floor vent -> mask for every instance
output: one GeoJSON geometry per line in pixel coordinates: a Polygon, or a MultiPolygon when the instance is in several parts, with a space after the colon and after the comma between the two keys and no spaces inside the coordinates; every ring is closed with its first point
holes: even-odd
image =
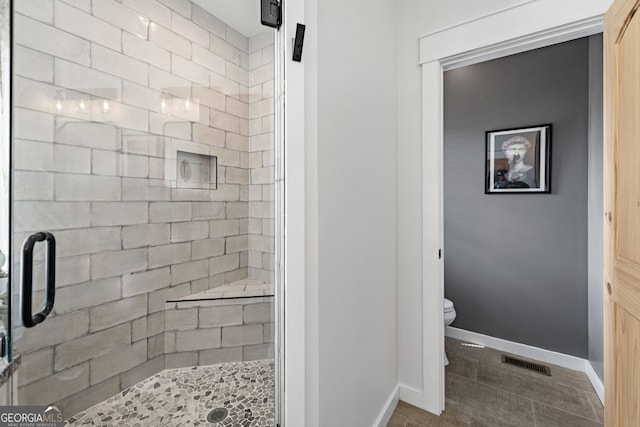
{"type": "Polygon", "coordinates": [[[513,357],[502,354],[502,363],[513,365],[519,367],[533,371],[544,375],[551,376],[550,368],[548,366],[540,364],[527,361],[513,357]]]}

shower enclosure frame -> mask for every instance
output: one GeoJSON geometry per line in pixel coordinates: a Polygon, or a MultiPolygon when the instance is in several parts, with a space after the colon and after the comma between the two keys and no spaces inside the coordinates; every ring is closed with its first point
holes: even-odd
{"type": "MultiPolygon", "coordinates": [[[[275,423],[277,427],[284,427],[285,402],[284,398],[285,382],[285,321],[285,284],[286,272],[285,265],[286,231],[285,166],[285,143],[285,70],[285,33],[283,25],[275,30],[274,37],[274,103],[274,117],[275,171],[274,175],[275,183],[275,199],[274,203],[275,231],[274,283],[275,287],[275,383],[275,423]]],[[[284,0],[280,0],[281,20],[285,23],[284,0]]]]}

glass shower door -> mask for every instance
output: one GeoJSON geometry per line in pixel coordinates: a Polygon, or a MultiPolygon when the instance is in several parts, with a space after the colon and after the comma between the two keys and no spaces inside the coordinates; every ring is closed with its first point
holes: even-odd
{"type": "Polygon", "coordinates": [[[56,405],[72,424],[93,421],[116,425],[139,418],[144,426],[173,422],[181,425],[240,417],[256,425],[274,425],[275,245],[274,30],[259,26],[257,1],[240,14],[237,2],[172,0],[19,0],[13,2],[12,139],[12,352],[20,361],[14,380],[17,392],[13,397],[13,405],[56,405]],[[126,393],[120,393],[131,386],[157,409],[126,412],[126,393]]]}
{"type": "Polygon", "coordinates": [[[9,188],[10,165],[9,118],[9,86],[10,74],[9,70],[10,58],[9,42],[10,38],[10,9],[8,0],[1,0],[0,5],[0,405],[7,405],[11,404],[12,384],[10,373],[11,367],[8,363],[10,359],[9,348],[7,342],[10,327],[9,318],[9,268],[10,262],[9,257],[10,253],[9,210],[10,201],[9,188]]]}

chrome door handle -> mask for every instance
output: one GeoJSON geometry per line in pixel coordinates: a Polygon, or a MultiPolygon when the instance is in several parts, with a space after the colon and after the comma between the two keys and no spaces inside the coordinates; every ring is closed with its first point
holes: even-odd
{"type": "Polygon", "coordinates": [[[52,310],[55,302],[55,256],[56,246],[53,234],[46,232],[39,232],[31,235],[26,238],[22,245],[21,262],[22,271],[21,278],[21,315],[24,326],[30,328],[35,326],[45,320],[52,310]],[[33,273],[33,249],[36,243],[46,241],[47,247],[45,269],[46,300],[42,310],[34,315],[32,313],[33,273]]]}

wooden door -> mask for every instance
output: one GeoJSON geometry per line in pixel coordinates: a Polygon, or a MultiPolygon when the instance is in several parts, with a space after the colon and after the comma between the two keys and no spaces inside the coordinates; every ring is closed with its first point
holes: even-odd
{"type": "Polygon", "coordinates": [[[606,426],[640,426],[640,13],[636,13],[640,4],[640,0],[616,0],[605,17],[605,236],[604,240],[605,266],[605,398],[606,426]]]}

